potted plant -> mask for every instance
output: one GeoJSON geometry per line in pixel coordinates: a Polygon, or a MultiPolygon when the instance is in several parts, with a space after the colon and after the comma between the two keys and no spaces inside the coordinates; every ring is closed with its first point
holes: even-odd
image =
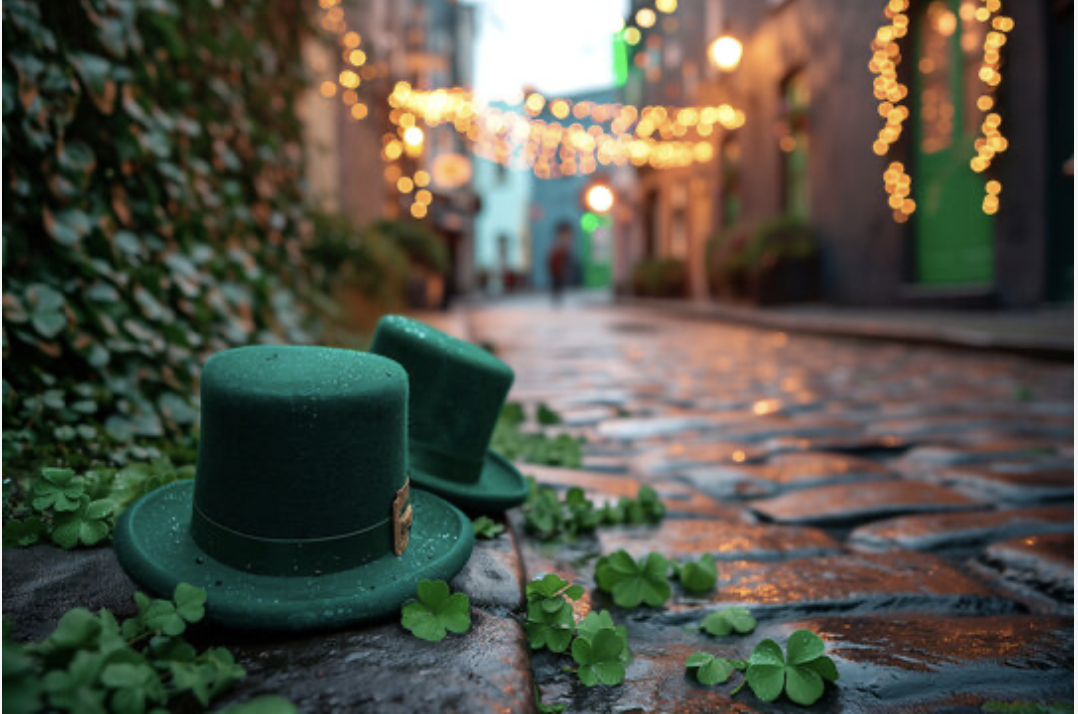
{"type": "Polygon", "coordinates": [[[636,264],[633,271],[632,280],[633,294],[645,297],[661,297],[666,298],[683,297],[687,294],[688,284],[688,274],[686,265],[684,261],[676,258],[645,258],[636,264]]]}
{"type": "Polygon", "coordinates": [[[819,273],[819,250],[810,226],[803,219],[792,217],[783,217],[761,224],[755,231],[744,252],[749,278],[750,297],[758,305],[768,305],[816,299],[820,294],[819,273]]]}
{"type": "Polygon", "coordinates": [[[722,230],[711,237],[707,245],[707,262],[710,287],[714,296],[723,299],[743,299],[747,297],[749,277],[746,251],[755,228],[748,222],[742,222],[734,226],[722,230]]]}

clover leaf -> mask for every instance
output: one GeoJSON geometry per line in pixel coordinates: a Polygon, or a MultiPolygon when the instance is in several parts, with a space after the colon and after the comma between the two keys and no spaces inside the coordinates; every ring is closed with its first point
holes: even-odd
{"type": "Polygon", "coordinates": [[[481,516],[473,521],[473,529],[476,537],[482,539],[492,539],[496,538],[505,531],[505,527],[501,524],[486,516],[481,516]]]}
{"type": "Polygon", "coordinates": [[[703,652],[697,652],[686,659],[685,666],[687,671],[693,674],[697,681],[701,684],[709,686],[726,682],[735,670],[735,666],[728,660],[703,652]]]}
{"type": "Polygon", "coordinates": [[[539,403],[537,407],[536,418],[539,424],[544,425],[556,425],[562,423],[562,419],[559,414],[544,403],[539,403]]]}
{"type": "Polygon", "coordinates": [[[24,547],[32,545],[38,542],[41,536],[45,531],[45,526],[41,519],[34,517],[29,517],[24,519],[10,519],[3,525],[3,545],[11,547],[24,547]]]}
{"type": "Polygon", "coordinates": [[[197,662],[173,662],[170,666],[170,671],[173,677],[173,683],[179,691],[189,691],[204,707],[208,706],[212,698],[219,692],[224,691],[232,682],[245,676],[246,672],[242,666],[236,664],[231,653],[223,648],[212,648],[204,653],[197,662]]]}
{"type": "Polygon", "coordinates": [[[666,576],[670,564],[661,554],[653,552],[640,561],[634,560],[625,550],[620,550],[610,555],[600,558],[596,565],[595,578],[600,589],[612,594],[614,601],[619,607],[630,608],[637,607],[643,603],[653,607],[660,607],[670,598],[671,590],[666,576]]]}
{"type": "Polygon", "coordinates": [[[734,606],[725,608],[708,614],[700,625],[700,629],[714,636],[726,636],[734,632],[741,634],[749,634],[755,629],[757,622],[748,609],[734,606]]]}
{"type": "Polygon", "coordinates": [[[538,686],[533,685],[535,703],[537,711],[541,714],[559,714],[565,711],[568,705],[560,704],[544,704],[542,701],[540,692],[538,686]]]}
{"type": "Polygon", "coordinates": [[[87,546],[94,546],[107,538],[112,530],[113,501],[103,499],[94,501],[84,494],[80,498],[75,510],[59,512],[54,515],[50,536],[54,543],[66,549],[72,549],[80,543],[87,546]]]}
{"type": "Polygon", "coordinates": [[[568,647],[572,637],[572,629],[574,625],[573,610],[569,600],[578,600],[584,593],[584,588],[579,585],[571,585],[555,574],[548,574],[542,578],[532,581],[526,587],[526,596],[528,601],[525,631],[532,649],[540,649],[544,647],[556,653],[564,652],[568,647]]]}
{"type": "Polygon", "coordinates": [[[465,633],[471,628],[470,609],[470,602],[467,596],[462,593],[451,594],[448,584],[441,580],[433,581],[425,579],[419,583],[417,591],[418,601],[410,601],[403,606],[401,622],[402,626],[418,638],[432,642],[438,642],[444,639],[449,631],[456,633],[465,633]]]}
{"type": "Polygon", "coordinates": [[[79,506],[84,487],[82,480],[77,478],[74,471],[70,469],[52,468],[44,468],[41,473],[41,478],[35,482],[32,488],[33,497],[32,504],[35,509],[41,512],[51,509],[57,512],[75,511],[79,506]]]}
{"type": "Polygon", "coordinates": [[[775,701],[784,691],[791,701],[804,706],[808,706],[818,701],[824,691],[826,681],[835,682],[838,678],[838,673],[833,661],[824,654],[825,644],[816,634],[806,630],[797,630],[789,638],[785,655],[781,647],[771,639],[765,639],[756,646],[748,660],[744,683],[734,690],[735,695],[746,683],[758,698],[764,701],[775,701]]]}
{"type": "Polygon", "coordinates": [[[134,664],[121,662],[106,665],[101,674],[101,682],[110,689],[115,690],[111,698],[111,710],[119,712],[144,712],[148,701],[157,704],[167,703],[168,695],[156,671],[146,663],[134,664]]]}
{"type": "Polygon", "coordinates": [[[295,714],[299,711],[295,704],[282,697],[274,695],[264,695],[245,702],[229,706],[221,711],[221,714],[295,714]]]}
{"type": "Polygon", "coordinates": [[[137,637],[147,632],[172,637],[182,634],[186,629],[187,624],[200,621],[204,615],[204,607],[207,597],[205,590],[181,582],[174,591],[173,601],[153,599],[140,592],[136,592],[134,597],[139,611],[137,616],[128,620],[124,623],[123,635],[129,639],[137,637]]]}
{"type": "Polygon", "coordinates": [[[614,630],[622,644],[622,651],[621,658],[623,662],[628,662],[631,658],[631,653],[628,646],[628,628],[624,626],[616,626],[610,613],[606,609],[599,612],[592,611],[577,624],[577,637],[590,640],[594,638],[597,633],[604,630],[614,630]]]}
{"type": "Polygon", "coordinates": [[[578,674],[580,681],[586,686],[590,687],[600,683],[607,685],[616,685],[624,681],[626,672],[622,659],[624,645],[621,638],[613,628],[602,628],[590,638],[579,637],[573,641],[572,654],[574,661],[579,665],[578,674]]]}
{"type": "Polygon", "coordinates": [[[691,592],[708,592],[714,589],[717,581],[717,571],[714,559],[710,554],[706,553],[696,561],[690,561],[680,566],[675,566],[678,576],[684,589],[691,592]]]}

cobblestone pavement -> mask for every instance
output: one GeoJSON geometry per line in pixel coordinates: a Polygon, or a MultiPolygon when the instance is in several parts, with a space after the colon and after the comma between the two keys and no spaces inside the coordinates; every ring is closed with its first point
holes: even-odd
{"type": "MultiPolygon", "coordinates": [[[[230,646],[250,675],[227,692],[223,705],[268,693],[283,694],[308,712],[534,712],[534,685],[548,704],[565,704],[571,712],[803,711],[790,703],[761,704],[748,689],[731,699],[732,686],[702,687],[684,676],[684,659],[697,650],[742,659],[765,636],[781,642],[800,627],[824,637],[841,676],[812,710],[827,712],[979,711],[990,702],[1059,703],[1073,700],[1073,370],[1068,366],[974,353],[809,337],[658,316],[652,312],[602,306],[554,311],[536,303],[471,310],[463,319],[438,324],[492,345],[519,375],[511,397],[530,406],[543,401],[563,414],[562,430],[587,440],[582,470],[521,465],[523,471],[554,487],[582,486],[598,502],[634,495],[642,482],[653,485],[665,502],[668,517],[658,526],[605,527],[572,543],[542,544],[522,531],[520,513],[511,513],[507,535],[480,544],[452,586],[471,595],[473,631],[433,645],[413,638],[392,621],[343,631],[297,635],[201,630],[207,644],[230,646]],[[524,582],[548,571],[589,586],[576,614],[602,606],[629,628],[633,659],[624,685],[587,688],[563,670],[566,658],[530,653],[522,628],[524,582]],[[594,559],[619,547],[639,555],[654,550],[676,560],[711,553],[719,562],[719,586],[707,597],[691,596],[677,588],[665,608],[620,610],[594,588],[594,559]],[[734,603],[749,607],[760,621],[756,633],[743,637],[711,638],[694,627],[707,611],[734,603]]],[[[69,552],[42,546],[4,550],[3,610],[17,639],[42,638],[66,609],[79,605],[131,615],[134,585],[119,568],[111,547],[69,552]]]]}
{"type": "MultiPolygon", "coordinates": [[[[550,571],[593,587],[594,558],[622,547],[639,556],[654,549],[675,560],[711,553],[720,563],[718,588],[710,597],[692,597],[678,590],[665,608],[613,612],[629,628],[634,660],[621,687],[584,688],[561,669],[563,660],[543,655],[533,658],[533,674],[546,703],[569,704],[569,711],[715,711],[800,709],[790,704],[763,705],[747,690],[730,700],[731,686],[703,687],[684,676],[684,658],[698,650],[744,658],[762,637],[784,638],[802,626],[821,634],[835,656],[841,679],[814,708],[823,711],[977,711],[987,702],[1071,702],[1073,698],[1073,370],[1068,366],[985,354],[821,338],[658,316],[652,312],[606,307],[559,311],[535,305],[473,310],[468,317],[471,337],[491,343],[519,375],[511,398],[530,404],[544,402],[563,414],[566,430],[587,440],[582,471],[521,466],[541,482],[560,487],[581,486],[598,501],[634,494],[640,483],[650,483],[664,498],[669,515],[658,527],[605,528],[571,547],[538,544],[516,527],[525,579],[550,571]],[[761,624],[749,637],[710,638],[693,627],[707,611],[733,602],[751,607],[761,624]]],[[[591,589],[579,611],[612,603],[591,589]]]]}

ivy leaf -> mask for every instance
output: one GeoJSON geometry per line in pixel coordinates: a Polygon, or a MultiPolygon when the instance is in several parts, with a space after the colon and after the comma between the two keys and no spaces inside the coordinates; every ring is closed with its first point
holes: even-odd
{"type": "Polygon", "coordinates": [[[476,537],[482,539],[493,539],[498,537],[505,529],[503,525],[486,516],[481,516],[473,521],[473,529],[476,537]]]}
{"type": "Polygon", "coordinates": [[[714,589],[717,581],[717,571],[714,559],[710,554],[706,553],[696,561],[690,561],[677,568],[679,578],[684,589],[691,592],[709,592],[714,589]]]}
{"type": "Polygon", "coordinates": [[[717,658],[709,653],[697,652],[686,659],[685,665],[688,672],[692,673],[700,684],[710,686],[726,682],[736,669],[727,659],[717,658]]]}
{"type": "Polygon", "coordinates": [[[628,608],[637,607],[643,603],[653,607],[660,607],[669,599],[671,592],[666,576],[670,564],[661,554],[652,552],[638,562],[624,550],[620,550],[602,558],[596,564],[596,580],[601,590],[613,594],[614,601],[619,607],[628,608]]]}
{"type": "Polygon", "coordinates": [[[3,545],[9,547],[26,547],[37,543],[45,530],[44,524],[38,517],[30,517],[23,519],[10,519],[3,525],[3,545]]]}
{"type": "Polygon", "coordinates": [[[85,493],[81,498],[78,506],[75,511],[57,513],[54,517],[52,530],[50,536],[54,543],[66,549],[71,549],[80,544],[91,547],[108,538],[112,528],[112,516],[115,504],[108,500],[91,501],[85,493]]]}
{"type": "Polygon", "coordinates": [[[448,584],[441,580],[433,581],[424,579],[419,583],[417,591],[418,601],[410,601],[403,606],[401,624],[416,637],[432,642],[438,642],[444,639],[448,631],[459,633],[467,632],[471,628],[470,609],[470,602],[467,596],[462,593],[451,594],[448,584]]]}
{"type": "Polygon", "coordinates": [[[573,640],[572,653],[574,661],[579,665],[578,674],[581,682],[589,687],[601,683],[607,685],[616,685],[624,681],[626,672],[622,660],[623,643],[616,630],[604,628],[595,633],[591,639],[581,637],[573,640]]]}
{"type": "Polygon", "coordinates": [[[48,468],[42,470],[40,479],[36,480],[32,489],[34,496],[32,503],[33,507],[41,513],[51,508],[57,512],[75,511],[79,508],[84,491],[83,481],[77,478],[74,471],[70,469],[48,468]]]}
{"type": "Polygon", "coordinates": [[[748,609],[735,606],[709,613],[700,625],[700,629],[714,636],[726,636],[734,632],[741,634],[751,633],[755,629],[757,622],[748,609]]]}

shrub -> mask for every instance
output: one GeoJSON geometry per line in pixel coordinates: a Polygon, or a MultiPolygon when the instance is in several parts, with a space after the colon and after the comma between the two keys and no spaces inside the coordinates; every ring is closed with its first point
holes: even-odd
{"type": "Polygon", "coordinates": [[[634,268],[632,278],[633,292],[638,295],[649,297],[683,297],[687,294],[688,286],[688,277],[686,264],[683,260],[672,258],[649,258],[640,261],[634,268]]]}
{"type": "Polygon", "coordinates": [[[314,216],[313,224],[317,239],[307,253],[313,273],[322,292],[327,295],[337,295],[340,287],[353,288],[371,300],[390,309],[399,307],[403,302],[409,270],[409,258],[403,248],[383,231],[369,229],[361,231],[344,215],[320,213],[314,216]]]}
{"type": "Polygon", "coordinates": [[[764,266],[771,266],[783,260],[796,260],[810,258],[816,255],[817,247],[809,224],[802,219],[793,217],[781,217],[761,224],[754,232],[745,249],[745,264],[750,274],[757,275],[764,266]]]}
{"type": "Polygon", "coordinates": [[[725,296],[744,297],[748,275],[748,268],[746,258],[746,248],[753,234],[754,226],[747,222],[743,222],[713,235],[707,242],[707,261],[709,281],[714,294],[725,296]]]}
{"type": "Polygon", "coordinates": [[[425,225],[411,221],[385,219],[376,222],[364,231],[364,235],[377,234],[394,243],[401,248],[411,262],[437,273],[444,273],[448,268],[449,261],[448,250],[440,237],[425,225]]]}

